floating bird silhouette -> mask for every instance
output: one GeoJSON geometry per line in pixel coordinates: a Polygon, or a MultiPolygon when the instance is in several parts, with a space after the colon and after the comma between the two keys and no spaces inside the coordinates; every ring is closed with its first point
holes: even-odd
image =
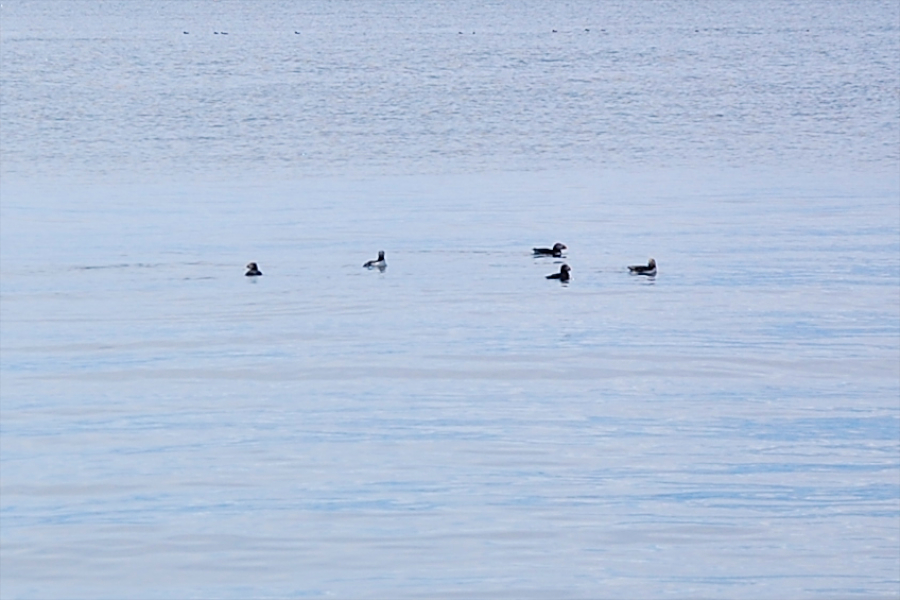
{"type": "Polygon", "coordinates": [[[567,249],[566,245],[561,243],[557,243],[551,248],[533,248],[534,255],[539,256],[545,256],[562,257],[562,251],[567,249]]]}
{"type": "Polygon", "coordinates": [[[251,262],[245,267],[249,270],[244,274],[247,276],[261,276],[263,273],[260,271],[256,262],[251,262]]]}
{"type": "Polygon", "coordinates": [[[657,274],[657,268],[655,259],[650,258],[647,265],[637,265],[628,267],[629,271],[633,274],[639,275],[654,276],[657,274]]]}
{"type": "Polygon", "coordinates": [[[370,269],[376,268],[382,271],[386,268],[387,265],[385,259],[385,255],[384,251],[379,251],[378,258],[374,260],[370,260],[364,263],[363,267],[370,269]]]}
{"type": "Polygon", "coordinates": [[[571,268],[567,264],[563,264],[560,268],[560,272],[545,276],[548,279],[556,279],[561,281],[566,282],[570,280],[570,274],[571,268]]]}

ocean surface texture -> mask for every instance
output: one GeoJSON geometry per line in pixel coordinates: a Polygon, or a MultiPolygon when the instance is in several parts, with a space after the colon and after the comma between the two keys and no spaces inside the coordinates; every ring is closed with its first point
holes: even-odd
{"type": "Polygon", "coordinates": [[[894,599],[900,595],[900,4],[896,0],[610,1],[193,0],[1,0],[0,22],[0,598],[13,599],[479,598],[894,599]],[[632,276],[627,268],[653,257],[659,265],[656,277],[632,276]],[[565,256],[534,258],[531,248],[566,243],[565,256]],[[570,283],[545,279],[565,263],[573,269],[570,283]],[[362,269],[383,249],[387,270],[362,269]],[[252,260],[265,275],[243,276],[252,260]]]}

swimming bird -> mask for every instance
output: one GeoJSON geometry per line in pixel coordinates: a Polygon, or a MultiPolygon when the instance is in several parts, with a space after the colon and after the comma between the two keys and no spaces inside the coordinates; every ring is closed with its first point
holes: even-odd
{"type": "Polygon", "coordinates": [[[370,269],[375,268],[384,271],[387,265],[385,259],[385,255],[384,251],[379,251],[377,260],[371,260],[364,263],[363,267],[370,269]]]}
{"type": "Polygon", "coordinates": [[[570,278],[569,272],[570,274],[571,268],[567,264],[563,264],[560,269],[560,273],[556,273],[546,276],[547,279],[557,279],[563,282],[568,282],[570,278]]]}
{"type": "Polygon", "coordinates": [[[656,260],[650,257],[648,264],[646,266],[642,265],[630,266],[628,267],[629,271],[633,274],[651,276],[655,276],[657,273],[656,260]]]}
{"type": "Polygon", "coordinates": [[[561,243],[557,243],[551,248],[533,248],[534,256],[545,256],[562,257],[562,251],[567,249],[567,246],[561,243]]]}
{"type": "Polygon", "coordinates": [[[245,267],[249,270],[244,274],[247,276],[260,276],[263,274],[259,269],[257,263],[251,262],[245,267]]]}

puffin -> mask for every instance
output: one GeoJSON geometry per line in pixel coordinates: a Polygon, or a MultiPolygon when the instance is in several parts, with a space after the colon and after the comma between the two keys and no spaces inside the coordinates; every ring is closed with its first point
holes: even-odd
{"type": "Polygon", "coordinates": [[[656,261],[651,257],[647,265],[637,265],[628,267],[630,273],[638,275],[655,276],[657,273],[656,261]]]}
{"type": "Polygon", "coordinates": [[[561,243],[557,243],[551,248],[533,248],[534,256],[552,256],[557,258],[562,256],[562,251],[567,249],[566,245],[561,243]]]}
{"type": "Polygon", "coordinates": [[[251,262],[245,267],[249,270],[244,274],[247,276],[261,276],[263,273],[260,271],[256,262],[251,262]]]}
{"type": "Polygon", "coordinates": [[[563,264],[560,268],[560,272],[545,276],[548,279],[554,279],[559,280],[562,282],[568,282],[570,279],[570,274],[571,268],[567,264],[563,264]]]}
{"type": "Polygon", "coordinates": [[[382,271],[386,268],[385,253],[384,251],[379,251],[378,258],[374,260],[370,260],[363,264],[363,267],[370,269],[376,268],[382,271]]]}

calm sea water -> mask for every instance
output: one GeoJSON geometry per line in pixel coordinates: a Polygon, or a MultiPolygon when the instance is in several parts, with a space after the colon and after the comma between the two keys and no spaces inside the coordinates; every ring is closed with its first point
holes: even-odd
{"type": "Polygon", "coordinates": [[[900,592],[900,12],[897,2],[539,2],[1,1],[0,67],[0,594],[4,598],[660,598],[895,598],[900,592]],[[530,248],[560,241],[570,247],[564,259],[532,258],[530,248]],[[629,276],[626,265],[658,261],[656,278],[629,276]],[[568,285],[544,279],[565,260],[574,270],[568,285]],[[383,249],[389,266],[383,273],[360,268],[383,249]],[[243,277],[243,264],[258,261],[264,277],[243,277]]]}

